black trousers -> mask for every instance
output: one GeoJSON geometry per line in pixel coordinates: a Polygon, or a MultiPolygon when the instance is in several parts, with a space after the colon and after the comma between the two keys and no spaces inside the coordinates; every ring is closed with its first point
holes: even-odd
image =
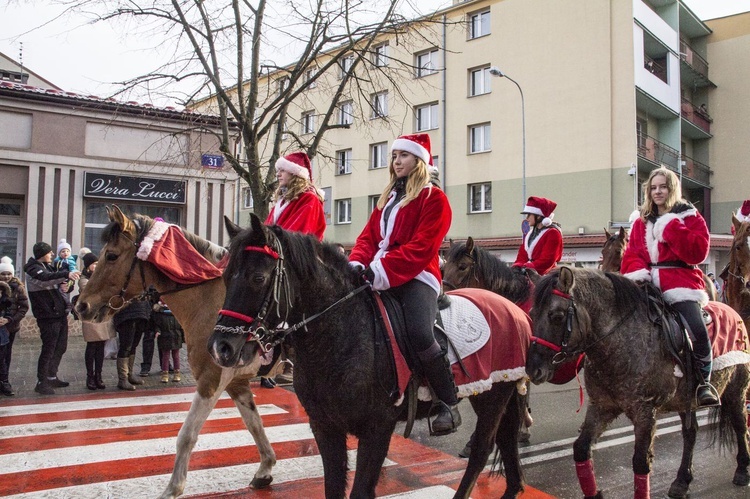
{"type": "Polygon", "coordinates": [[[142,358],[141,369],[150,371],[152,364],[155,347],[155,331],[153,328],[149,328],[143,333],[142,344],[142,358]]]}
{"type": "Polygon", "coordinates": [[[702,365],[710,364],[712,360],[712,351],[709,337],[707,329],[703,320],[701,307],[697,302],[689,301],[680,301],[672,304],[673,308],[677,310],[685,319],[689,326],[692,334],[691,339],[693,347],[694,356],[702,365]]]}
{"type": "Polygon", "coordinates": [[[434,349],[437,344],[434,337],[433,328],[437,312],[437,294],[429,285],[417,280],[412,280],[389,291],[399,300],[403,308],[406,326],[410,341],[416,353],[424,352],[432,348],[434,349]]]}
{"type": "Polygon", "coordinates": [[[85,352],[85,363],[88,375],[97,374],[101,374],[103,366],[104,356],[104,347],[106,340],[99,341],[87,342],[85,352]]]}
{"type": "Polygon", "coordinates": [[[12,351],[12,347],[16,336],[16,332],[9,332],[9,342],[6,346],[0,347],[0,381],[9,381],[9,372],[11,361],[12,351]]]}
{"type": "Polygon", "coordinates": [[[47,378],[52,378],[56,377],[61,359],[67,349],[68,335],[68,324],[67,317],[55,319],[37,319],[37,323],[39,327],[42,344],[41,350],[38,361],[37,376],[39,381],[43,381],[47,378]]]}
{"type": "Polygon", "coordinates": [[[119,324],[116,328],[119,340],[119,348],[117,358],[126,358],[135,354],[142,335],[147,329],[150,322],[146,319],[135,319],[131,320],[127,320],[119,324]]]}

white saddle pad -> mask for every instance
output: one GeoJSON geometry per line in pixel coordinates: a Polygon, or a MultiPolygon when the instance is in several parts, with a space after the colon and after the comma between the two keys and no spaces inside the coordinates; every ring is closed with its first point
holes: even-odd
{"type": "MultiPolygon", "coordinates": [[[[440,312],[444,327],[448,336],[455,346],[460,358],[464,358],[479,350],[486,344],[490,337],[490,327],[480,309],[468,299],[453,294],[450,298],[451,302],[450,306],[440,312]]],[[[458,360],[453,349],[449,348],[448,357],[452,364],[458,360]]]]}

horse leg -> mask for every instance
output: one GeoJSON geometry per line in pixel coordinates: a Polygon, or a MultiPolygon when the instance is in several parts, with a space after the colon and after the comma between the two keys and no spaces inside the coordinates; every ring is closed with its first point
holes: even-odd
{"type": "Polygon", "coordinates": [[[325,498],[344,498],[347,484],[347,461],[346,432],[333,427],[333,425],[327,425],[325,421],[320,422],[316,419],[310,418],[309,422],[323,463],[325,498]]]}
{"type": "Polygon", "coordinates": [[[358,499],[369,499],[375,497],[375,490],[384,461],[387,455],[392,434],[395,428],[395,422],[387,428],[370,428],[366,434],[358,435],[359,442],[357,454],[356,471],[350,497],[358,499]]]}
{"type": "Polygon", "coordinates": [[[518,445],[520,431],[525,427],[524,422],[528,408],[527,403],[529,399],[515,392],[517,386],[513,383],[513,391],[503,414],[496,438],[496,442],[501,456],[506,478],[506,490],[501,499],[513,499],[523,490],[523,474],[521,469],[518,445]]]}
{"type": "Polygon", "coordinates": [[[212,396],[206,397],[201,395],[202,390],[198,389],[195,394],[185,421],[180,430],[177,438],[175,463],[169,484],[165,490],[158,499],[173,499],[181,495],[184,490],[189,461],[192,450],[196,443],[200,431],[208,416],[214,407],[223,390],[215,390],[212,396]]]}
{"type": "Polygon", "coordinates": [[[634,499],[650,499],[650,476],[651,464],[653,460],[653,443],[656,425],[656,412],[654,407],[644,403],[633,419],[635,441],[634,450],[632,461],[632,466],[634,474],[634,499]]]}
{"type": "Polygon", "coordinates": [[[574,459],[578,478],[581,489],[586,499],[593,498],[599,498],[603,497],[601,492],[597,488],[591,453],[591,446],[599,437],[609,423],[617,417],[618,413],[613,412],[601,411],[594,403],[589,403],[584,422],[581,428],[579,436],[574,443],[574,459]]]}
{"type": "Polygon", "coordinates": [[[679,499],[687,497],[689,486],[693,479],[692,466],[693,451],[697,435],[697,419],[694,411],[688,413],[682,412],[679,413],[681,419],[683,443],[683,449],[681,463],[676,478],[671,485],[667,495],[671,498],[677,498],[679,499]]]}
{"type": "Polygon", "coordinates": [[[747,414],[745,403],[747,386],[750,381],[750,372],[745,365],[737,365],[731,379],[722,395],[722,404],[720,408],[720,416],[719,427],[725,429],[727,433],[730,425],[736,435],[737,453],[736,458],[737,466],[732,483],[739,486],[747,486],[750,482],[750,475],[747,470],[750,463],[750,455],[748,445],[748,437],[747,414]]]}
{"type": "Polygon", "coordinates": [[[257,489],[267,487],[273,480],[271,472],[276,462],[275,453],[267,437],[251,391],[247,381],[238,379],[229,384],[227,391],[233,400],[240,413],[244,423],[254,439],[260,455],[260,465],[249,486],[257,489]]]}

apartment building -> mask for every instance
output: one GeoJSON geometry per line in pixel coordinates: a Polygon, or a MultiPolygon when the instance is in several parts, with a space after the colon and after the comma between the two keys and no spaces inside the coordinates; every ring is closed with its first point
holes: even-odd
{"type": "MultiPolygon", "coordinates": [[[[366,65],[410,65],[410,72],[400,74],[398,86],[386,79],[371,78],[371,96],[351,95],[341,100],[338,122],[351,128],[331,130],[325,136],[324,153],[315,158],[314,179],[327,193],[326,209],[330,222],[325,238],[348,245],[354,243],[387,179],[389,144],[401,133],[427,132],[432,138],[434,160],[454,211],[449,239],[471,237],[506,260],[512,260],[521,239],[521,208],[527,195],[547,196],[558,203],[555,220],[561,223],[565,239],[564,262],[586,267],[598,264],[605,229],[628,225],[629,215],[641,201],[639,185],[653,168],[663,164],[681,175],[684,196],[696,205],[708,222],[713,235],[711,254],[704,267],[713,271],[728,261],[730,215],[750,193],[744,175],[747,141],[738,145],[736,130],[747,131],[747,65],[739,63],[750,47],[747,13],[705,24],[679,0],[473,0],[458,2],[432,17],[446,22],[439,27],[418,19],[402,34],[379,38],[366,65]],[[718,60],[709,73],[709,60],[718,60]]],[[[316,118],[326,106],[337,76],[328,73],[290,106],[287,126],[303,137],[316,131],[316,118]]],[[[268,88],[283,84],[284,71],[266,76],[268,88]]]]}

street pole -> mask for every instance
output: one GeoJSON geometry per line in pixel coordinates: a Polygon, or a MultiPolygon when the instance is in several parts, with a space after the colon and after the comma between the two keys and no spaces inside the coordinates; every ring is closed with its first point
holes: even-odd
{"type": "Polygon", "coordinates": [[[491,66],[489,72],[494,76],[507,79],[513,83],[519,90],[521,100],[522,122],[522,199],[521,208],[525,205],[527,197],[526,196],[526,142],[525,119],[525,104],[524,95],[521,86],[513,79],[506,74],[504,74],[497,66],[491,66]]]}

